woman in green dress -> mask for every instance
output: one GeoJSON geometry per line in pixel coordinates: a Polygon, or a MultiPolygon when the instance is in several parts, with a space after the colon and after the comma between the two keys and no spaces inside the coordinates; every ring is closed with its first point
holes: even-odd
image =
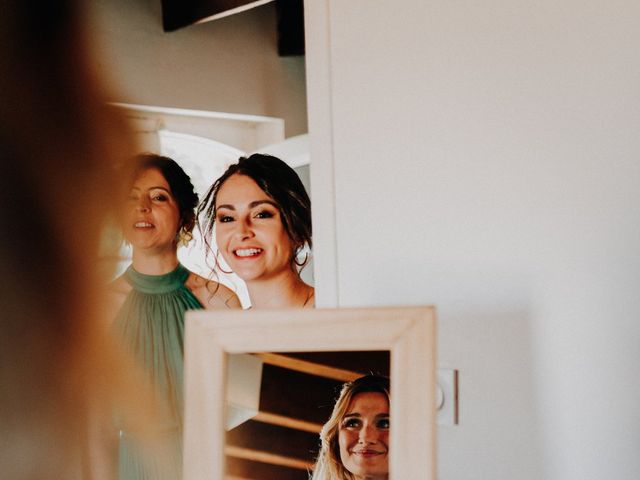
{"type": "Polygon", "coordinates": [[[111,289],[116,315],[114,327],[142,369],[142,375],[152,387],[161,407],[157,425],[153,425],[153,435],[165,446],[162,455],[143,453],[135,431],[129,431],[126,426],[120,425],[119,478],[135,480],[167,478],[176,479],[182,475],[183,370],[184,313],[189,309],[240,308],[240,302],[234,293],[227,287],[191,272],[179,263],[177,255],[178,246],[189,241],[195,224],[195,209],[198,199],[190,179],[177,163],[171,159],[157,155],[145,154],[136,158],[130,176],[131,185],[121,220],[124,236],[133,248],[132,263],[123,275],[114,281],[111,289]]]}

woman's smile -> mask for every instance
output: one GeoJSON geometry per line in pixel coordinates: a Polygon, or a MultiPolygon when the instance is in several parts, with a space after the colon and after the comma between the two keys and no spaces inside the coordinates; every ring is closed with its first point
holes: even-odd
{"type": "Polygon", "coordinates": [[[262,249],[258,248],[244,248],[240,249],[234,250],[234,254],[238,257],[244,259],[251,259],[255,258],[260,255],[263,251],[262,249]]]}
{"type": "Polygon", "coordinates": [[[137,222],[134,224],[134,228],[143,228],[141,229],[148,228],[154,228],[154,225],[148,222],[137,222]]]}
{"type": "Polygon", "coordinates": [[[356,455],[361,455],[359,456],[367,457],[386,454],[386,451],[371,450],[369,449],[364,449],[362,450],[352,450],[352,453],[356,455]]]}
{"type": "Polygon", "coordinates": [[[234,174],[220,188],[217,199],[218,205],[216,209],[216,243],[226,262],[237,275],[246,282],[267,280],[278,276],[295,274],[292,268],[292,243],[283,225],[279,207],[258,185],[254,180],[245,175],[234,174]]]}
{"type": "Polygon", "coordinates": [[[128,206],[126,210],[125,235],[127,239],[134,247],[144,250],[174,250],[175,242],[180,223],[180,214],[178,206],[167,181],[159,170],[155,168],[149,168],[141,173],[134,181],[128,200],[128,206]]]}
{"type": "Polygon", "coordinates": [[[377,392],[362,392],[353,397],[341,422],[338,434],[338,440],[341,461],[347,470],[353,474],[356,479],[388,479],[389,412],[389,403],[385,394],[377,392]]]}

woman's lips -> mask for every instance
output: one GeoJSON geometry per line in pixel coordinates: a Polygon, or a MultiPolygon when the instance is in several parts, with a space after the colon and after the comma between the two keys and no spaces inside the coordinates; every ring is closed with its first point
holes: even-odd
{"type": "Polygon", "coordinates": [[[245,258],[250,258],[255,257],[261,254],[263,251],[262,249],[255,247],[251,247],[247,248],[237,249],[233,252],[236,257],[244,259],[245,258]]]}
{"type": "Polygon", "coordinates": [[[153,228],[154,226],[154,225],[148,222],[140,221],[138,223],[137,221],[134,225],[135,228],[153,228]]]}
{"type": "Polygon", "coordinates": [[[352,451],[352,454],[359,455],[365,457],[369,457],[373,456],[382,455],[387,452],[382,451],[372,450],[359,450],[357,451],[352,451]]]}

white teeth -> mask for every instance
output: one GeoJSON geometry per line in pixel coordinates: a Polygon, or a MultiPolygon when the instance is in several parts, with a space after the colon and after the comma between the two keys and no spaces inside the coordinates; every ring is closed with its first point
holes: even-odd
{"type": "Polygon", "coordinates": [[[134,225],[134,227],[139,228],[144,228],[153,227],[153,225],[147,222],[136,222],[134,225]]]}
{"type": "Polygon", "coordinates": [[[250,249],[239,249],[235,251],[235,254],[240,257],[246,257],[254,255],[256,255],[262,252],[262,249],[252,248],[250,249]]]}

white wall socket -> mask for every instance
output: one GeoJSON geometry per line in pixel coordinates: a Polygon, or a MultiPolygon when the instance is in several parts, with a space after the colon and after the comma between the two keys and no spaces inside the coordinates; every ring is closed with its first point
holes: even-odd
{"type": "Polygon", "coordinates": [[[454,369],[437,368],[437,374],[436,397],[436,420],[438,425],[443,426],[458,425],[458,371],[454,369]]]}

